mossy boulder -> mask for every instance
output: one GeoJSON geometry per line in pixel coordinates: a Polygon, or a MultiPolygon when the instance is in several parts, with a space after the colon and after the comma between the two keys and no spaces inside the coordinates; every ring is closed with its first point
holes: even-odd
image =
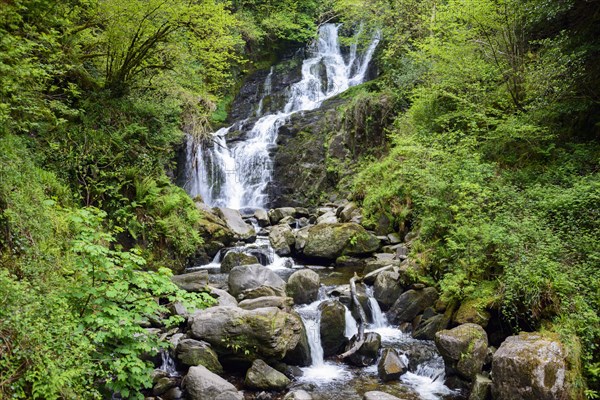
{"type": "Polygon", "coordinates": [[[448,375],[456,375],[469,381],[473,381],[478,373],[480,373],[485,362],[488,346],[488,340],[486,332],[480,325],[468,323],[449,330],[444,330],[440,331],[435,334],[435,343],[438,350],[444,359],[448,375]]]}
{"type": "Polygon", "coordinates": [[[234,268],[238,266],[257,264],[259,263],[258,259],[254,255],[249,255],[239,252],[233,251],[229,251],[224,257],[221,263],[221,273],[228,273],[234,268]]]}
{"type": "Polygon", "coordinates": [[[280,256],[287,256],[291,254],[294,247],[295,241],[295,237],[293,232],[289,225],[283,224],[279,225],[273,226],[269,234],[269,238],[271,245],[276,253],[280,256]]]}
{"type": "Polygon", "coordinates": [[[302,269],[304,270],[297,271],[292,274],[288,280],[286,287],[287,295],[293,298],[295,304],[306,304],[311,303],[317,300],[320,284],[320,278],[317,273],[309,269],[302,269]]]}
{"type": "Polygon", "coordinates": [[[474,323],[480,325],[484,328],[486,327],[490,319],[490,314],[481,304],[479,300],[475,299],[471,300],[467,300],[462,303],[452,319],[455,324],[474,323]]]}
{"type": "Polygon", "coordinates": [[[251,368],[247,371],[244,383],[245,386],[252,389],[265,390],[275,390],[280,391],[286,388],[291,382],[285,375],[271,367],[266,363],[263,360],[257,359],[252,364],[251,368]]]}
{"type": "Polygon", "coordinates": [[[306,243],[303,248],[303,256],[310,258],[329,260],[334,260],[340,256],[345,255],[351,256],[356,255],[367,255],[378,250],[380,243],[376,236],[368,232],[360,225],[353,223],[336,223],[334,224],[321,224],[310,227],[307,231],[306,243]]]}
{"type": "Polygon", "coordinates": [[[324,356],[327,357],[339,354],[344,347],[348,340],[345,336],[345,315],[346,309],[343,304],[336,300],[327,300],[319,305],[319,309],[321,313],[321,318],[319,327],[320,331],[321,343],[323,348],[324,356]]]}
{"type": "Polygon", "coordinates": [[[183,339],[178,342],[175,353],[177,360],[184,365],[189,366],[196,366],[201,365],[215,373],[222,373],[223,369],[219,361],[216,353],[212,349],[208,343],[191,339],[183,339]]]}
{"type": "Polygon", "coordinates": [[[255,298],[263,296],[285,296],[286,282],[271,270],[259,264],[234,267],[231,271],[228,278],[229,291],[235,298],[255,298]],[[250,291],[254,291],[253,295],[249,296],[250,291]]]}
{"type": "Polygon", "coordinates": [[[391,307],[389,313],[389,317],[392,322],[399,324],[406,322],[412,322],[415,317],[434,304],[438,298],[437,291],[433,287],[428,287],[420,290],[416,290],[412,289],[405,292],[397,299],[391,307]]]}

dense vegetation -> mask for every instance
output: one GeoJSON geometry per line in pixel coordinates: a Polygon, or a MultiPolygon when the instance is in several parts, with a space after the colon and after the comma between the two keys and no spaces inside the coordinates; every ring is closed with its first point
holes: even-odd
{"type": "Polygon", "coordinates": [[[419,232],[412,254],[422,268],[422,278],[438,286],[449,303],[475,299],[481,307],[493,308],[512,329],[548,329],[580,341],[588,397],[597,397],[600,378],[600,303],[599,134],[598,4],[586,1],[504,0],[269,1],[55,0],[13,0],[0,5],[0,398],[97,398],[115,389],[125,397],[140,397],[139,390],[150,385],[150,356],[166,344],[142,329],[175,300],[205,306],[209,299],[180,292],[169,280],[170,271],[180,271],[202,242],[196,227],[202,217],[186,194],[172,183],[175,149],[182,144],[184,131],[199,136],[211,130],[211,115],[234,90],[246,72],[273,61],[273,51],[311,40],[319,22],[334,19],[362,25],[367,38],[371,29],[382,29],[384,41],[377,54],[381,77],[356,91],[350,110],[364,129],[374,124],[369,115],[382,98],[389,109],[374,129],[387,134],[388,152],[379,158],[366,151],[352,191],[375,221],[385,214],[399,230],[419,232]]]}

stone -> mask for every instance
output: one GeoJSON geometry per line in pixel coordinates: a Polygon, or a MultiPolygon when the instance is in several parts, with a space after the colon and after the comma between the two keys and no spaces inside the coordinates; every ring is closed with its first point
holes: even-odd
{"type": "Polygon", "coordinates": [[[324,356],[327,357],[339,354],[344,348],[348,340],[345,335],[346,322],[345,317],[346,309],[343,304],[336,300],[327,300],[320,304],[319,309],[321,314],[320,327],[319,325],[320,335],[324,356]]]}
{"type": "Polygon", "coordinates": [[[221,273],[229,273],[234,267],[244,265],[250,265],[259,263],[258,259],[254,256],[245,254],[240,252],[232,251],[228,251],[224,257],[221,263],[221,273]]]}
{"type": "Polygon", "coordinates": [[[184,399],[184,395],[182,391],[179,387],[175,387],[170,389],[161,395],[162,400],[182,400],[184,399]]]}
{"type": "Polygon", "coordinates": [[[286,287],[286,292],[288,296],[293,298],[295,304],[299,305],[302,304],[308,304],[317,301],[320,284],[320,278],[317,273],[309,269],[303,269],[293,273],[288,280],[286,287]]]}
{"type": "Polygon", "coordinates": [[[209,281],[208,271],[202,270],[198,271],[180,275],[175,275],[171,277],[172,282],[176,285],[181,289],[190,292],[200,292],[205,291],[207,285],[209,281]]]}
{"type": "Polygon", "coordinates": [[[227,226],[234,234],[235,239],[246,241],[254,241],[256,237],[256,233],[253,227],[245,222],[242,217],[239,211],[234,209],[226,208],[216,208],[216,214],[225,222],[227,226]]]}
{"type": "Polygon", "coordinates": [[[272,225],[277,225],[283,218],[288,217],[294,217],[295,213],[296,213],[296,209],[291,207],[281,207],[283,208],[278,208],[270,210],[269,210],[268,214],[270,221],[272,225]]]}
{"type": "Polygon", "coordinates": [[[296,231],[295,234],[295,248],[296,252],[301,253],[304,249],[305,246],[308,241],[310,226],[307,226],[296,231]]]}
{"type": "Polygon", "coordinates": [[[391,348],[384,348],[381,357],[378,364],[378,374],[381,380],[385,382],[394,380],[398,380],[400,376],[408,371],[408,363],[400,357],[395,349],[391,348]]]}
{"type": "Polygon", "coordinates": [[[401,400],[401,399],[397,397],[384,392],[378,391],[369,391],[364,394],[363,399],[364,400],[401,400]]]}
{"type": "Polygon", "coordinates": [[[312,396],[307,392],[303,390],[295,390],[288,393],[284,396],[283,400],[313,400],[312,396]]]}
{"type": "Polygon", "coordinates": [[[337,215],[341,222],[351,222],[352,218],[358,217],[361,215],[360,211],[358,207],[354,202],[350,202],[341,208],[337,215]]]}
{"type": "Polygon", "coordinates": [[[267,211],[263,209],[258,209],[254,211],[254,216],[257,222],[260,227],[265,227],[269,225],[270,225],[270,220],[267,211]]]}
{"type": "Polygon", "coordinates": [[[329,211],[324,214],[318,217],[317,220],[317,224],[334,224],[339,222],[337,217],[336,216],[335,212],[331,211],[329,211]]]}
{"type": "Polygon", "coordinates": [[[386,270],[378,274],[375,280],[373,288],[373,293],[374,297],[378,302],[383,311],[387,311],[398,299],[404,290],[398,283],[399,278],[399,274],[392,270],[386,270]]]}
{"type": "Polygon", "coordinates": [[[493,399],[500,400],[518,399],[527,400],[577,399],[584,398],[576,389],[577,372],[580,368],[579,360],[569,356],[568,350],[556,334],[541,334],[537,333],[522,333],[518,335],[508,337],[493,355],[492,370],[493,381],[492,388],[493,399]]]}
{"type": "MultiPolygon", "coordinates": [[[[188,374],[183,378],[182,386],[187,394],[187,398],[190,400],[195,400],[216,399],[220,396],[229,393],[236,395],[238,394],[237,389],[230,383],[216,374],[210,371],[205,366],[194,366],[189,369],[188,374]]],[[[238,398],[241,400],[241,397],[233,397],[238,398]]]]}
{"type": "Polygon", "coordinates": [[[480,374],[478,374],[475,379],[471,388],[470,394],[468,400],[487,400],[491,398],[491,394],[492,380],[480,374]]]}
{"type": "Polygon", "coordinates": [[[297,207],[295,208],[296,212],[294,216],[297,218],[306,218],[310,217],[310,213],[308,209],[303,207],[297,207]]]}
{"type": "Polygon", "coordinates": [[[391,233],[387,235],[387,237],[389,241],[389,243],[393,245],[401,243],[402,240],[401,239],[400,235],[397,233],[391,233]]]}
{"type": "Polygon", "coordinates": [[[478,373],[480,373],[485,362],[487,353],[488,343],[487,334],[480,325],[467,323],[449,330],[444,330],[440,331],[435,334],[435,343],[438,350],[444,359],[448,375],[457,375],[469,381],[473,381],[478,373]]]}
{"type": "MultiPolygon", "coordinates": [[[[285,296],[285,289],[286,285],[284,280],[271,270],[259,264],[253,265],[239,266],[232,269],[228,278],[229,291],[234,297],[238,298],[246,291],[261,288],[266,289],[265,293],[271,293],[276,296],[285,296]]],[[[248,296],[241,296],[247,298],[251,298],[248,296]]]]}
{"type": "Polygon", "coordinates": [[[177,360],[184,365],[189,366],[196,366],[201,365],[215,373],[222,373],[223,369],[219,361],[216,353],[212,349],[208,343],[192,339],[181,339],[178,344],[175,351],[175,355],[177,360]]]}
{"type": "Polygon", "coordinates": [[[295,355],[293,362],[285,361],[289,364],[304,366],[310,365],[310,353],[305,327],[300,317],[294,313],[288,313],[274,307],[251,310],[229,307],[212,307],[197,312],[189,318],[188,323],[189,329],[188,333],[192,338],[210,343],[219,355],[236,355],[250,359],[261,358],[276,360],[282,360],[291,354],[295,355]]]}
{"type": "Polygon", "coordinates": [[[418,325],[416,329],[415,328],[412,334],[412,337],[419,340],[434,340],[436,333],[442,330],[446,329],[450,321],[450,316],[446,313],[447,314],[437,314],[428,318],[423,318],[418,325]]]}
{"type": "MultiPolygon", "coordinates": [[[[363,367],[371,365],[377,360],[380,347],[381,347],[381,336],[375,332],[366,332],[364,342],[356,352],[345,359],[347,361],[351,364],[356,366],[363,367]]],[[[346,347],[346,351],[351,349],[357,341],[357,337],[355,335],[346,347]]]]}
{"type": "Polygon", "coordinates": [[[453,318],[453,323],[458,325],[466,323],[474,323],[486,328],[491,316],[489,312],[484,309],[479,303],[477,299],[472,300],[467,300],[462,302],[459,308],[453,318]]]}
{"type": "Polygon", "coordinates": [[[172,388],[176,387],[178,383],[176,379],[167,377],[164,377],[159,379],[153,387],[152,393],[156,396],[160,396],[165,393],[172,388]]]}
{"type": "Polygon", "coordinates": [[[243,309],[248,310],[253,310],[263,308],[276,307],[286,312],[291,312],[293,305],[293,299],[289,297],[271,296],[267,297],[262,297],[254,299],[249,299],[241,301],[238,306],[243,309]]]}
{"type": "Polygon", "coordinates": [[[296,240],[293,232],[289,225],[280,224],[273,227],[269,234],[269,240],[275,252],[280,256],[287,256],[291,254],[294,245],[296,240]]]}
{"type": "Polygon", "coordinates": [[[251,368],[247,371],[244,383],[245,386],[249,388],[261,390],[277,390],[279,391],[285,389],[290,384],[290,380],[283,374],[271,367],[262,360],[257,358],[252,364],[251,368]]]}
{"type": "Polygon", "coordinates": [[[224,290],[212,287],[209,287],[209,293],[211,297],[216,298],[217,302],[216,306],[222,306],[237,307],[238,303],[236,299],[226,291],[224,290]]]}
{"type": "Polygon", "coordinates": [[[334,260],[338,257],[344,255],[352,256],[369,254],[375,252],[379,247],[379,242],[373,234],[367,232],[364,228],[359,225],[354,223],[332,224],[326,223],[309,227],[307,233],[306,243],[303,249],[303,255],[307,257],[330,260],[334,260]]]}
{"type": "Polygon", "coordinates": [[[365,267],[363,271],[363,275],[367,276],[374,272],[382,269],[388,267],[396,267],[396,268],[400,266],[400,260],[391,260],[372,258],[366,260],[365,267]]]}
{"type": "Polygon", "coordinates": [[[429,307],[433,305],[438,298],[437,292],[433,287],[429,287],[422,290],[408,290],[401,295],[391,307],[388,315],[391,321],[397,324],[405,322],[411,322],[419,314],[429,307]]]}

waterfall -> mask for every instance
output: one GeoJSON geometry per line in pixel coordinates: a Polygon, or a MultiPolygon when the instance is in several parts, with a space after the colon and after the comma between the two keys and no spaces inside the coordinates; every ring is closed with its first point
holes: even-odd
{"type": "Polygon", "coordinates": [[[366,291],[368,298],[373,320],[373,322],[370,326],[371,329],[377,329],[389,327],[389,324],[387,318],[381,309],[377,301],[374,297],[373,292],[373,287],[368,287],[366,291]]]}
{"type": "Polygon", "coordinates": [[[312,110],[321,106],[322,102],[364,81],[368,67],[380,38],[376,35],[362,56],[358,54],[356,44],[351,47],[348,62],[344,58],[338,36],[340,25],[332,24],[323,24],[319,30],[319,36],[302,65],[302,79],[289,88],[289,97],[282,109],[270,114],[263,115],[263,100],[271,92],[272,68],[263,85],[263,98],[259,103],[256,115],[260,117],[246,133],[243,140],[228,144],[226,138],[234,126],[237,128],[246,121],[239,122],[230,127],[222,129],[213,134],[213,144],[208,149],[188,138],[186,168],[188,179],[185,188],[192,197],[200,195],[208,205],[235,208],[264,208],[268,201],[266,189],[272,177],[271,161],[269,152],[276,144],[279,128],[284,125],[292,114],[302,111],[312,110]]]}

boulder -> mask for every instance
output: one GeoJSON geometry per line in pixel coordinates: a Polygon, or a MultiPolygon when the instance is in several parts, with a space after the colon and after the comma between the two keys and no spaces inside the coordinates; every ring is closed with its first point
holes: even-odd
{"type": "Polygon", "coordinates": [[[330,260],[334,260],[341,255],[363,255],[371,253],[375,251],[379,248],[379,241],[374,235],[368,232],[360,225],[353,223],[332,224],[324,223],[323,224],[312,226],[308,228],[306,243],[303,247],[303,253],[306,257],[330,260]]]}
{"type": "Polygon", "coordinates": [[[364,394],[363,400],[401,400],[401,399],[397,397],[384,392],[378,391],[369,391],[364,394]]]}
{"type": "Polygon", "coordinates": [[[501,400],[515,399],[530,400],[575,399],[584,398],[575,389],[576,372],[579,368],[579,361],[571,358],[566,348],[556,334],[522,333],[516,336],[510,336],[503,342],[493,356],[492,369],[493,382],[492,391],[494,399],[501,400]]]}
{"type": "Polygon", "coordinates": [[[254,310],[260,308],[264,308],[275,307],[287,312],[291,312],[293,305],[293,299],[289,297],[270,296],[268,297],[262,297],[254,299],[250,299],[244,300],[239,303],[239,307],[246,310],[254,310]]]}
{"type": "Polygon", "coordinates": [[[361,215],[360,210],[354,202],[350,202],[344,206],[339,209],[337,215],[341,222],[350,222],[354,218],[359,218],[361,215]]]}
{"type": "Polygon", "coordinates": [[[438,298],[437,292],[433,287],[428,287],[421,290],[408,290],[401,295],[391,307],[388,315],[391,321],[397,324],[400,324],[404,322],[411,322],[416,316],[435,303],[438,298]]]}
{"type": "Polygon", "coordinates": [[[234,234],[234,238],[238,240],[249,241],[253,241],[256,237],[256,233],[253,227],[245,222],[242,217],[239,211],[234,209],[226,208],[216,208],[216,214],[224,221],[227,226],[234,234]]]}
{"type": "Polygon", "coordinates": [[[296,231],[295,234],[295,251],[301,254],[308,241],[310,226],[307,226],[296,231]]]}
{"type": "Polygon", "coordinates": [[[178,344],[175,351],[176,359],[185,366],[197,366],[201,365],[215,373],[222,373],[223,369],[219,361],[216,353],[212,349],[208,343],[191,339],[181,339],[178,344]]]}
{"type": "MultiPolygon", "coordinates": [[[[351,364],[356,366],[363,367],[371,365],[377,360],[381,343],[381,336],[375,332],[365,333],[365,338],[364,342],[356,352],[345,359],[347,361],[351,364]]],[[[357,341],[357,337],[354,336],[346,347],[346,351],[351,349],[357,341]]]]}
{"type": "Polygon", "coordinates": [[[313,400],[312,396],[307,392],[303,390],[295,390],[288,393],[284,396],[283,400],[313,400]]]}
{"type": "Polygon", "coordinates": [[[458,325],[466,323],[474,323],[486,328],[491,316],[489,312],[487,311],[480,305],[478,300],[474,299],[475,300],[467,300],[462,302],[459,308],[453,318],[453,323],[458,325]]]}
{"type": "Polygon", "coordinates": [[[318,217],[317,220],[317,224],[334,224],[339,222],[337,217],[336,216],[335,212],[331,211],[329,211],[324,214],[318,217]]]}
{"type": "Polygon", "coordinates": [[[408,363],[400,357],[395,349],[391,348],[387,348],[383,350],[380,360],[378,364],[378,374],[381,380],[385,382],[399,379],[401,375],[408,371],[408,363]]]}
{"type": "Polygon", "coordinates": [[[492,380],[480,374],[478,374],[475,379],[471,388],[470,394],[468,400],[487,400],[491,398],[491,394],[492,380]]]}
{"type": "Polygon", "coordinates": [[[446,329],[450,321],[450,317],[447,312],[446,314],[436,314],[428,318],[423,318],[419,323],[412,333],[412,337],[419,340],[434,340],[436,333],[442,330],[446,329]]]}
{"type": "MultiPolygon", "coordinates": [[[[338,297],[338,300],[343,304],[351,311],[354,318],[358,320],[360,316],[357,307],[353,303],[350,290],[350,285],[342,285],[337,287],[336,287],[328,292],[329,295],[338,297]]],[[[358,300],[366,314],[367,320],[372,320],[372,316],[370,302],[369,297],[366,293],[366,286],[363,284],[357,284],[356,287],[358,300]]]]}
{"type": "Polygon", "coordinates": [[[387,235],[388,240],[391,245],[395,245],[401,243],[402,240],[399,234],[397,233],[391,233],[387,235]]]}
{"type": "Polygon", "coordinates": [[[310,364],[310,352],[305,327],[300,317],[294,313],[288,313],[274,307],[251,310],[229,307],[213,307],[197,312],[188,319],[189,335],[194,338],[208,342],[219,355],[230,355],[235,354],[250,359],[263,358],[277,360],[282,360],[291,353],[295,355],[294,362],[287,363],[305,366],[310,364]]]}
{"type": "Polygon", "coordinates": [[[378,302],[382,310],[386,311],[397,301],[404,289],[398,284],[399,276],[398,272],[391,270],[387,270],[379,273],[376,278],[374,283],[373,292],[374,297],[378,302]]]}
{"type": "Polygon", "coordinates": [[[237,300],[226,291],[224,290],[212,287],[209,287],[209,292],[208,292],[211,296],[217,300],[217,306],[224,306],[237,307],[238,303],[237,300]]]}
{"type": "Polygon", "coordinates": [[[285,375],[271,367],[262,360],[257,358],[252,364],[251,368],[247,371],[244,383],[245,386],[252,389],[265,390],[283,390],[290,384],[290,380],[285,375]]]}
{"type": "Polygon", "coordinates": [[[257,264],[259,263],[258,259],[254,256],[245,254],[240,252],[232,251],[228,251],[224,257],[221,263],[221,272],[226,273],[230,272],[233,268],[237,266],[257,264]]]}
{"type": "Polygon", "coordinates": [[[181,289],[190,292],[200,292],[205,291],[207,285],[209,281],[208,271],[202,270],[198,271],[180,275],[175,275],[171,277],[172,282],[176,285],[181,289]]]}
{"type": "Polygon", "coordinates": [[[248,299],[251,296],[244,296],[244,292],[261,288],[265,289],[264,293],[271,293],[276,296],[285,296],[285,281],[269,269],[259,264],[254,265],[238,266],[231,270],[228,278],[229,292],[238,299],[240,295],[248,299]]]}
{"type": "Polygon", "coordinates": [[[284,207],[282,208],[278,208],[269,210],[268,214],[270,221],[272,225],[277,225],[283,218],[288,217],[293,217],[296,213],[296,209],[291,207],[284,207]]]}
{"type": "Polygon", "coordinates": [[[435,334],[435,343],[438,350],[444,359],[448,375],[457,375],[469,381],[473,381],[478,373],[480,373],[485,362],[487,353],[488,343],[487,334],[480,325],[467,323],[449,330],[444,330],[440,331],[435,334]]]}
{"type": "Polygon", "coordinates": [[[270,223],[270,219],[267,212],[263,209],[258,209],[254,211],[254,216],[257,221],[258,225],[261,227],[265,227],[269,225],[270,223]]]}
{"type": "Polygon", "coordinates": [[[189,369],[188,374],[183,378],[182,386],[187,394],[188,400],[223,399],[228,397],[219,397],[229,394],[231,399],[237,399],[242,400],[242,397],[233,385],[224,379],[210,371],[205,366],[194,366],[189,369]]]}
{"type": "Polygon", "coordinates": [[[327,357],[339,354],[347,342],[347,338],[345,336],[345,317],[346,309],[343,304],[336,300],[327,300],[319,305],[319,309],[321,314],[320,327],[320,331],[321,343],[323,348],[324,356],[327,357]]]}
{"type": "Polygon", "coordinates": [[[365,265],[363,272],[365,276],[382,269],[388,267],[400,267],[400,260],[390,259],[372,258],[366,260],[365,265]]]}
{"type": "Polygon", "coordinates": [[[320,278],[317,273],[309,269],[303,269],[293,273],[288,280],[286,287],[287,295],[293,298],[295,304],[308,304],[317,301],[320,284],[320,278]]]}
{"type": "Polygon", "coordinates": [[[160,396],[178,385],[178,380],[174,378],[168,377],[163,377],[158,380],[153,387],[152,393],[156,396],[160,396]]]}
{"type": "Polygon", "coordinates": [[[289,225],[285,225],[277,225],[272,228],[269,234],[269,238],[271,245],[276,253],[280,256],[287,256],[291,254],[293,247],[295,243],[295,237],[293,232],[289,225]]]}

